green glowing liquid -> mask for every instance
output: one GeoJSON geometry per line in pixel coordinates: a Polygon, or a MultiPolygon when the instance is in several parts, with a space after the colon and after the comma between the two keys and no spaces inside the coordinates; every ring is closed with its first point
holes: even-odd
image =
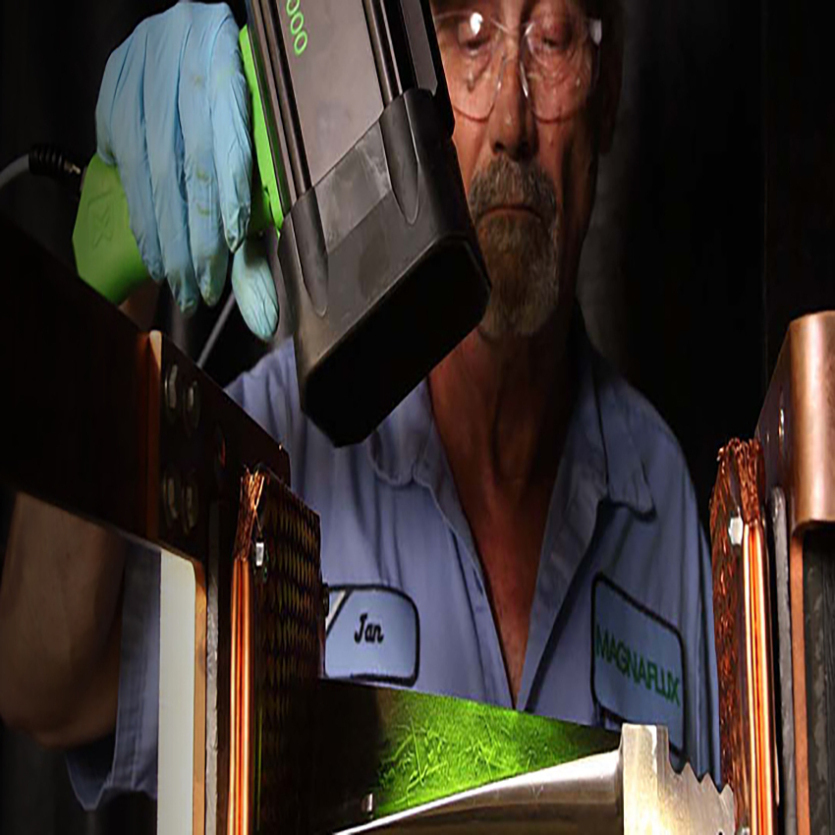
{"type": "Polygon", "coordinates": [[[473,702],[400,690],[375,689],[377,719],[376,726],[377,750],[376,785],[374,789],[374,817],[381,817],[495,781],[615,749],[620,741],[617,734],[473,702]]]}

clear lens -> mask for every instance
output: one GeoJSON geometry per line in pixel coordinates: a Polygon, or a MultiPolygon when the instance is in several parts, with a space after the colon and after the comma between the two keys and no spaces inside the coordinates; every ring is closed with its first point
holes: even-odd
{"type": "Polygon", "coordinates": [[[493,59],[496,53],[496,40],[501,34],[492,22],[476,11],[440,15],[435,21],[437,35],[452,103],[457,109],[474,118],[485,118],[492,108],[496,84],[496,70],[493,59]]]}
{"type": "Polygon", "coordinates": [[[584,105],[596,82],[597,48],[589,36],[588,21],[582,17],[566,15],[547,15],[531,22],[527,28],[523,42],[521,59],[529,87],[533,110],[540,119],[547,121],[558,120],[570,116],[584,105]]]}
{"type": "Polygon", "coordinates": [[[570,58],[577,49],[580,38],[580,27],[576,19],[564,15],[546,14],[532,21],[525,29],[525,42],[531,55],[545,70],[558,71],[561,65],[570,58]]]}
{"type": "Polygon", "coordinates": [[[536,116],[547,122],[568,117],[584,104],[596,82],[600,21],[590,21],[578,15],[546,11],[527,22],[520,32],[512,32],[497,22],[474,10],[441,14],[434,19],[452,105],[470,118],[486,119],[491,112],[501,80],[499,76],[508,53],[508,40],[517,39],[519,43],[519,62],[524,88],[536,116]]]}

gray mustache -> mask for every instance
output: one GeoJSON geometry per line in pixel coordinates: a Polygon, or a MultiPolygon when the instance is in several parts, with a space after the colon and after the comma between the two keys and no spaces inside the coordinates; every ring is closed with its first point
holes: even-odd
{"type": "Polygon", "coordinates": [[[473,220],[476,224],[486,212],[498,206],[510,204],[520,204],[532,209],[548,227],[554,223],[557,213],[557,201],[555,191],[549,178],[540,167],[533,163],[517,164],[501,154],[486,169],[475,174],[472,180],[468,196],[468,202],[473,220]]]}

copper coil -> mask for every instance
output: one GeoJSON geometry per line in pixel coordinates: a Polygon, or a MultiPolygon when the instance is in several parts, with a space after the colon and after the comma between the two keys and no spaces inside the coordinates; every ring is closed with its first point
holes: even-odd
{"type": "Polygon", "coordinates": [[[734,791],[738,827],[746,828],[754,835],[763,835],[774,832],[778,788],[776,770],[775,725],[770,642],[771,638],[769,566],[762,518],[763,482],[762,452],[758,442],[731,441],[720,453],[718,477],[711,501],[711,528],[716,649],[719,680],[722,778],[734,791]],[[741,529],[741,538],[731,537],[730,530],[735,525],[741,529]]]}
{"type": "Polygon", "coordinates": [[[229,791],[227,827],[227,835],[235,835],[239,812],[238,755],[239,725],[238,718],[240,698],[238,691],[240,649],[238,624],[239,608],[238,592],[239,588],[239,565],[237,560],[233,563],[232,576],[231,609],[231,646],[230,669],[231,673],[230,692],[230,720],[229,791]]]}
{"type": "Polygon", "coordinates": [[[309,704],[301,685],[316,679],[322,667],[324,628],[319,552],[318,518],[282,484],[268,477],[246,475],[241,484],[241,501],[233,564],[231,622],[232,631],[229,793],[227,835],[247,835],[255,831],[274,831],[279,824],[284,832],[305,832],[303,807],[306,773],[299,765],[304,737],[299,732],[308,725],[309,704]],[[265,563],[255,571],[249,554],[255,534],[264,547],[265,563]]]}
{"type": "Polygon", "coordinates": [[[240,794],[241,824],[237,835],[249,835],[251,820],[250,797],[251,731],[251,579],[248,562],[242,559],[242,615],[241,619],[242,643],[241,682],[240,692],[241,696],[240,765],[240,794]]]}
{"type": "Polygon", "coordinates": [[[759,522],[746,527],[743,543],[743,563],[746,567],[746,608],[749,615],[746,624],[749,665],[749,707],[752,762],[754,769],[751,782],[752,788],[751,833],[774,833],[774,808],[776,797],[775,747],[770,659],[770,627],[766,556],[762,527],[759,522]]]}

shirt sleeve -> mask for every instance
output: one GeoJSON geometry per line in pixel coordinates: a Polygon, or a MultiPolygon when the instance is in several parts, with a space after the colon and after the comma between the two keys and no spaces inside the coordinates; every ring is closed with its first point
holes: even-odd
{"type": "Polygon", "coordinates": [[[698,778],[709,773],[717,787],[721,787],[719,735],[718,684],[714,630],[712,570],[710,550],[699,515],[694,488],[685,466],[682,462],[682,502],[678,510],[670,503],[664,508],[672,524],[670,536],[679,536],[683,561],[680,568],[681,581],[679,586],[681,621],[686,651],[686,662],[692,673],[687,674],[689,707],[686,751],[688,759],[698,778]]]}
{"type": "Polygon", "coordinates": [[[277,348],[266,355],[249,371],[242,374],[227,387],[226,392],[238,404],[269,434],[291,451],[300,444],[297,437],[304,428],[304,421],[301,416],[293,341],[288,338],[277,348]]]}
{"type": "Polygon", "coordinates": [[[158,552],[139,546],[131,546],[125,563],[117,718],[115,732],[102,740],[68,751],[66,758],[70,779],[77,798],[85,810],[92,810],[117,795],[126,792],[142,792],[156,798],[159,673],[160,607],[160,556],[158,552]]]}

